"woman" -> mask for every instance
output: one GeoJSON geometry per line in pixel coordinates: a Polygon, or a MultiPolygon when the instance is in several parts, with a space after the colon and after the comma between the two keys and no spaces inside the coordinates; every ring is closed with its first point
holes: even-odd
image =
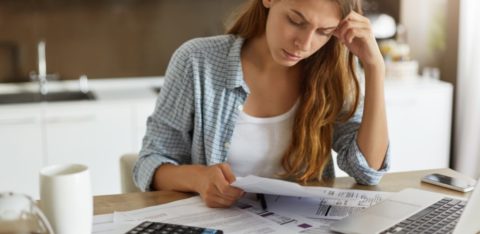
{"type": "Polygon", "coordinates": [[[147,129],[139,159],[134,170],[134,179],[138,187],[144,190],[171,190],[198,193],[209,207],[229,207],[245,192],[230,185],[236,177],[254,174],[269,177],[281,177],[304,182],[317,179],[327,179],[335,177],[331,155],[331,148],[338,153],[337,158],[340,167],[361,184],[376,184],[388,167],[388,137],[383,92],[384,64],[368,20],[360,14],[359,0],[252,0],[240,15],[226,35],[192,40],[182,45],[174,54],[167,69],[165,83],[153,114],[148,118],[147,129]],[[357,56],[365,71],[365,90],[364,105],[359,105],[359,85],[355,75],[353,55],[357,56]]]}

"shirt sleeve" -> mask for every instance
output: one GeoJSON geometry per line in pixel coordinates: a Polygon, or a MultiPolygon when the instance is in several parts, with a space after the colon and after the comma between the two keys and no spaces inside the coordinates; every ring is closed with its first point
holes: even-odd
{"type": "Polygon", "coordinates": [[[387,172],[390,166],[390,146],[388,146],[383,164],[379,170],[375,170],[369,166],[363,153],[361,152],[357,143],[357,135],[363,113],[363,103],[361,103],[354,114],[347,122],[341,123],[337,123],[335,126],[333,140],[333,150],[337,152],[337,161],[339,168],[355,179],[359,184],[370,185],[374,185],[378,184],[384,173],[387,172]]]}
{"type": "Polygon", "coordinates": [[[191,134],[193,130],[193,115],[194,111],[192,69],[188,50],[188,46],[184,44],[174,53],[168,66],[165,76],[165,81],[157,100],[154,112],[147,120],[147,128],[139,155],[140,156],[133,170],[133,178],[137,187],[144,191],[151,190],[151,184],[156,169],[161,165],[166,163],[177,164],[191,163],[191,145],[192,143],[191,134]]]}

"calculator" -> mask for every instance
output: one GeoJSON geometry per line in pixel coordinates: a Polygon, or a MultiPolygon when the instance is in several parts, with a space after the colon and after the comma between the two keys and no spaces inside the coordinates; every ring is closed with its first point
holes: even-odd
{"type": "Polygon", "coordinates": [[[158,222],[146,221],[140,224],[139,224],[125,234],[174,234],[178,233],[189,234],[223,234],[223,231],[214,229],[197,227],[174,224],[158,222]]]}

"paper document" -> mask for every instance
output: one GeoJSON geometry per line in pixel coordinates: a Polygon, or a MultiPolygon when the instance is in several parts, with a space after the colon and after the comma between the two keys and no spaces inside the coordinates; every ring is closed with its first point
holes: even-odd
{"type": "Polygon", "coordinates": [[[256,233],[260,234],[267,233],[292,233],[292,230],[286,228],[274,222],[236,207],[226,209],[214,208],[208,208],[204,203],[199,196],[194,197],[177,201],[164,205],[154,206],[136,210],[124,212],[114,212],[114,223],[135,222],[140,222],[145,220],[179,224],[194,226],[205,227],[222,230],[226,233],[256,233]]]}
{"type": "Polygon", "coordinates": [[[298,184],[286,181],[276,179],[272,179],[250,175],[245,177],[237,177],[235,182],[230,185],[240,188],[246,192],[253,193],[258,193],[279,195],[290,196],[306,196],[310,195],[305,187],[298,184]]]}
{"type": "Polygon", "coordinates": [[[275,179],[271,179],[250,175],[246,177],[240,177],[231,185],[242,189],[247,192],[269,194],[267,197],[268,210],[280,213],[295,213],[305,217],[313,218],[336,219],[343,218],[355,212],[373,205],[389,196],[390,193],[386,192],[367,191],[361,190],[343,189],[309,186],[302,186],[296,183],[275,179]]]}
{"type": "Polygon", "coordinates": [[[269,210],[263,210],[259,202],[256,198],[252,198],[242,197],[235,205],[235,206],[258,216],[264,219],[267,219],[280,225],[291,230],[291,233],[299,233],[317,226],[316,222],[313,221],[306,218],[290,214],[280,214],[273,212],[269,210]]]}
{"type": "Polygon", "coordinates": [[[391,193],[384,192],[305,186],[285,181],[254,176],[247,176],[236,180],[232,185],[240,188],[249,193],[261,193],[266,194],[267,204],[267,210],[263,210],[254,196],[250,198],[245,197],[239,200],[234,207],[224,209],[207,207],[199,196],[141,209],[98,216],[94,218],[93,234],[101,234],[124,233],[145,220],[211,228],[222,230],[226,233],[249,233],[253,234],[274,233],[330,233],[329,228],[330,224],[357,211],[373,205],[389,196],[391,193]]]}
{"type": "Polygon", "coordinates": [[[365,191],[355,190],[346,190],[340,189],[336,192],[335,190],[336,198],[326,197],[319,197],[315,198],[309,197],[296,197],[272,195],[265,195],[269,210],[281,213],[285,213],[285,212],[298,214],[304,217],[330,219],[341,219],[353,213],[369,207],[387,198],[391,194],[384,192],[365,191]]]}
{"type": "Polygon", "coordinates": [[[262,210],[259,200],[253,197],[255,196],[248,197],[248,195],[241,199],[237,202],[236,206],[258,215],[264,218],[269,219],[279,224],[292,230],[291,234],[292,233],[304,233],[327,234],[335,234],[330,231],[330,227],[331,223],[337,221],[332,219],[311,218],[307,218],[292,212],[283,210],[281,212],[277,212],[269,210],[262,210]]]}
{"type": "Polygon", "coordinates": [[[236,181],[231,185],[240,188],[245,191],[251,193],[261,193],[266,194],[299,197],[314,197],[333,198],[337,199],[340,198],[351,199],[360,198],[364,199],[368,198],[373,199],[369,196],[361,198],[370,192],[369,191],[345,189],[337,189],[324,187],[308,186],[302,186],[296,183],[286,181],[277,179],[272,179],[250,175],[245,177],[237,177],[236,181]]]}

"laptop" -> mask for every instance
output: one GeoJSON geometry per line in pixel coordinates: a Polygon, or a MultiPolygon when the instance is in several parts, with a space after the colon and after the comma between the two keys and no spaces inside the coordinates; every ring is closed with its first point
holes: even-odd
{"type": "Polygon", "coordinates": [[[441,233],[468,234],[480,234],[480,178],[468,201],[449,197],[442,194],[411,188],[403,190],[393,195],[387,199],[361,212],[353,214],[332,224],[330,229],[337,232],[361,234],[366,233],[370,234],[377,233],[441,233]]]}

